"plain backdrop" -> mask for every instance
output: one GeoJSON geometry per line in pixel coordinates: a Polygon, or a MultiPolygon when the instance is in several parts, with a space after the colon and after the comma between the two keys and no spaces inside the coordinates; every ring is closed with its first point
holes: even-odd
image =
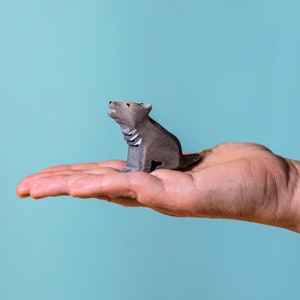
{"type": "Polygon", "coordinates": [[[300,2],[296,0],[212,0],[208,1],[174,0],[0,0],[0,130],[1,134],[0,161],[0,299],[11,300],[156,299],[250,299],[300,299],[300,235],[286,230],[238,221],[179,218],[168,217],[142,208],[128,209],[94,199],[81,200],[68,197],[50,198],[38,201],[31,199],[19,199],[15,194],[16,185],[25,176],[52,165],[109,159],[126,159],[127,148],[117,124],[106,115],[109,100],[127,100],[153,104],[151,116],[180,138],[184,151],[199,151],[227,141],[243,141],[261,143],[283,156],[300,160],[299,117],[300,103],[300,2]]]}

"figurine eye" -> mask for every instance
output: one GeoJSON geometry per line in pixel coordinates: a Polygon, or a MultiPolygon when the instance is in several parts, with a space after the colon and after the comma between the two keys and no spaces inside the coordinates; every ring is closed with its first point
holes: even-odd
{"type": "Polygon", "coordinates": [[[127,106],[130,107],[130,103],[126,103],[127,106]]]}

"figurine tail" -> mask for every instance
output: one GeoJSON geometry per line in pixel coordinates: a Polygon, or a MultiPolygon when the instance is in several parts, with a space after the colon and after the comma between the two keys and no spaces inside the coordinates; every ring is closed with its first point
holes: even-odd
{"type": "Polygon", "coordinates": [[[182,168],[186,168],[197,163],[201,161],[202,157],[199,153],[193,153],[189,154],[185,154],[183,155],[182,164],[182,168]]]}

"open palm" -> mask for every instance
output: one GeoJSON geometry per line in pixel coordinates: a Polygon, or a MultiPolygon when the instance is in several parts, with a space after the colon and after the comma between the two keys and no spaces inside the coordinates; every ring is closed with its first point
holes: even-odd
{"type": "Polygon", "coordinates": [[[226,143],[201,152],[202,161],[190,169],[179,171],[159,169],[151,173],[137,172],[123,173],[119,171],[125,166],[125,161],[108,161],[51,167],[37,174],[29,176],[22,180],[17,189],[17,194],[21,197],[30,196],[37,199],[49,196],[69,195],[81,198],[95,198],[102,199],[126,206],[140,206],[147,207],[168,215],[184,217],[201,217],[237,219],[261,223],[294,229],[294,220],[299,212],[293,198],[296,187],[296,169],[292,161],[277,156],[261,145],[246,143],[226,143]]]}

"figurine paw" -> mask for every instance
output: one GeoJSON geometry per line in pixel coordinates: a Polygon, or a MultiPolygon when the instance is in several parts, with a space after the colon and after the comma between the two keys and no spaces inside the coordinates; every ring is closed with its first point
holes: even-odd
{"type": "Polygon", "coordinates": [[[130,172],[139,171],[141,170],[135,169],[131,167],[126,166],[126,167],[121,170],[121,172],[130,172]]]}

